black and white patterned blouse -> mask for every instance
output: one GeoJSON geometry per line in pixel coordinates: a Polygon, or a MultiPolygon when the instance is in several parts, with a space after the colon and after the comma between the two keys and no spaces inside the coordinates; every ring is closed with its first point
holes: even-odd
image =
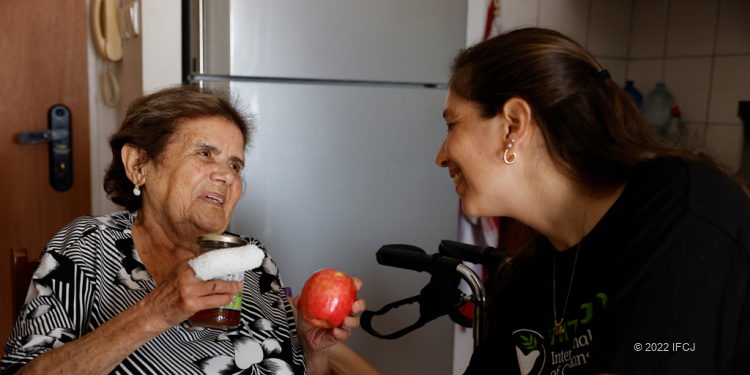
{"type": "MultiPolygon", "coordinates": [[[[144,267],[134,246],[131,230],[136,214],[125,211],[106,216],[78,218],[60,231],[44,249],[25,305],[5,346],[6,355],[0,363],[3,375],[13,373],[44,351],[58,347],[85,335],[136,303],[157,286],[144,267]]],[[[245,273],[240,327],[230,330],[191,328],[187,322],[174,327],[151,340],[126,358],[112,373],[125,374],[305,374],[304,358],[297,337],[293,314],[275,264],[266,252],[262,265],[245,273]]],[[[251,243],[266,251],[257,240],[244,237],[251,243]]],[[[114,346],[118,337],[112,337],[114,346]]]]}

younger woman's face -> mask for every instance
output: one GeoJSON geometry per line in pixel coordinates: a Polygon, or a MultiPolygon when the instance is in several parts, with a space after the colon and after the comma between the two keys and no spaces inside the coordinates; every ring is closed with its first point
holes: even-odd
{"type": "Polygon", "coordinates": [[[502,162],[503,153],[507,147],[506,134],[502,115],[487,119],[482,118],[479,106],[475,103],[460,97],[449,89],[443,114],[448,128],[448,133],[437,155],[436,162],[438,166],[447,168],[454,183],[457,194],[462,198],[464,212],[472,216],[496,216],[499,203],[503,201],[503,186],[508,184],[502,178],[508,173],[501,173],[509,167],[502,162]]]}

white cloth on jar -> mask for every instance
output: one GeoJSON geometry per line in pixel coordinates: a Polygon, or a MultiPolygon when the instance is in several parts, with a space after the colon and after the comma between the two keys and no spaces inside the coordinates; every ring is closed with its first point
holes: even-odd
{"type": "Polygon", "coordinates": [[[197,277],[205,281],[210,280],[226,275],[239,273],[259,267],[262,263],[265,254],[260,248],[255,245],[251,244],[244,246],[214,250],[204,253],[188,262],[195,272],[197,277]]]}

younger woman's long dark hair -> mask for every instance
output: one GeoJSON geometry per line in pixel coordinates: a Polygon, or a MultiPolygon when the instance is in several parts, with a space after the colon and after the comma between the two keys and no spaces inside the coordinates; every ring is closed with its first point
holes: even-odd
{"type": "MultiPolygon", "coordinates": [[[[626,181],[636,169],[655,160],[678,157],[716,164],[711,158],[702,153],[674,148],[667,145],[652,131],[628,95],[612,80],[601,76],[602,67],[591,54],[573,40],[556,31],[539,28],[523,28],[504,33],[461,51],[452,63],[449,87],[454,94],[478,104],[483,118],[491,118],[501,113],[506,100],[514,97],[523,98],[529,105],[534,119],[544,139],[547,151],[558,170],[582,186],[591,188],[616,186],[626,181]]],[[[511,232],[520,233],[528,240],[528,244],[514,254],[511,262],[495,272],[494,282],[488,286],[490,298],[503,286],[507,267],[526,256],[538,245],[540,236],[529,229],[523,230],[516,227],[511,232]]]]}
{"type": "Polygon", "coordinates": [[[523,28],[502,34],[464,50],[454,59],[450,83],[451,91],[468,100],[478,103],[485,118],[490,118],[500,113],[506,101],[513,97],[523,98],[529,105],[544,140],[550,157],[560,171],[584,186],[605,187],[618,185],[627,179],[636,168],[655,159],[674,157],[705,158],[688,151],[675,149],[664,144],[645,121],[628,95],[611,79],[597,80],[598,74],[604,69],[582,46],[559,32],[538,28],[523,28]]]}

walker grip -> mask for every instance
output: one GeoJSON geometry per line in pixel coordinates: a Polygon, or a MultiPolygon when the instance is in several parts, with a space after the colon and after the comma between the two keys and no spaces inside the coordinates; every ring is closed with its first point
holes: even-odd
{"type": "Polygon", "coordinates": [[[402,244],[392,244],[383,246],[376,252],[376,259],[379,264],[383,265],[412,270],[420,272],[426,271],[431,272],[433,260],[433,256],[428,255],[421,249],[415,246],[402,244]]]}

